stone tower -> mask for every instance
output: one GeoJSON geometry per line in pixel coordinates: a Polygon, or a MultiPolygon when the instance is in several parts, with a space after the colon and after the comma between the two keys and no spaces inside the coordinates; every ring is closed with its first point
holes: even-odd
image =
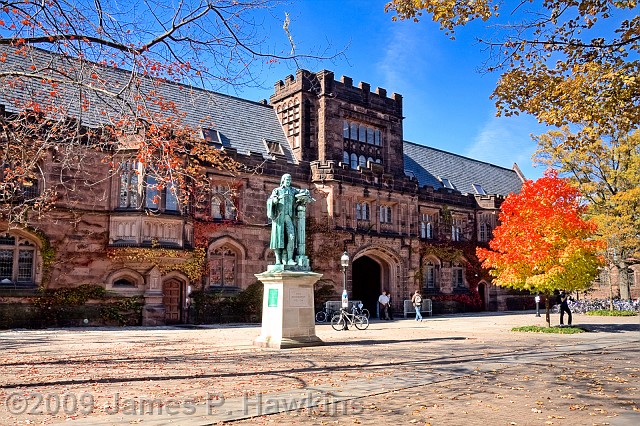
{"type": "Polygon", "coordinates": [[[332,162],[337,163],[341,162],[351,169],[376,167],[382,168],[381,172],[396,177],[404,177],[403,153],[402,96],[394,93],[391,97],[387,97],[385,89],[378,88],[372,93],[368,83],[362,82],[355,88],[351,78],[343,76],[340,81],[335,81],[333,72],[324,70],[314,73],[304,70],[299,70],[295,77],[291,75],[275,84],[275,92],[269,100],[274,107],[297,160],[308,162],[319,162],[320,166],[332,162]]]}

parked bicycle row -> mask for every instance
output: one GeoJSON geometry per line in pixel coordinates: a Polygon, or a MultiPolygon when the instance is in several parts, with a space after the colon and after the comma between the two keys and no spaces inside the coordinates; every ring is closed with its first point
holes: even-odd
{"type": "MultiPolygon", "coordinates": [[[[341,311],[341,301],[329,301],[325,303],[324,308],[316,313],[316,322],[322,323],[331,321],[333,317],[341,311]]],[[[361,301],[349,301],[349,306],[346,311],[356,315],[362,315],[369,319],[370,315],[368,309],[364,308],[361,301]]]]}

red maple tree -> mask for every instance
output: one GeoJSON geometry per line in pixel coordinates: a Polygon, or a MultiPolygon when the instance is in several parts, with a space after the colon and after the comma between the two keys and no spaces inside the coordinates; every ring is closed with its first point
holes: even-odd
{"type": "MultiPolygon", "coordinates": [[[[490,249],[478,248],[477,254],[484,267],[490,269],[495,285],[550,295],[556,290],[563,289],[567,291],[583,290],[589,288],[597,275],[597,269],[603,263],[598,253],[604,246],[602,242],[595,239],[596,224],[584,219],[585,205],[581,203],[580,192],[565,179],[559,178],[556,171],[550,169],[539,180],[525,182],[520,193],[508,195],[501,207],[500,224],[494,231],[494,237],[490,242],[490,249]]],[[[549,325],[549,305],[547,296],[547,322],[549,325]]]]}

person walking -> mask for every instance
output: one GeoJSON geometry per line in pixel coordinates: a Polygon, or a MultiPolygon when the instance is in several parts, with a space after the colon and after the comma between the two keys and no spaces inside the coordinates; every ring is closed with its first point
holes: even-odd
{"type": "Polygon", "coordinates": [[[423,318],[421,314],[422,298],[422,297],[418,289],[416,289],[414,295],[413,295],[411,300],[416,312],[416,321],[418,321],[422,322],[423,318]]]}
{"type": "Polygon", "coordinates": [[[566,311],[568,318],[568,326],[572,326],[572,314],[568,304],[569,299],[569,295],[563,290],[560,294],[560,326],[564,326],[564,314],[566,311]]]}
{"type": "Polygon", "coordinates": [[[380,319],[389,320],[390,320],[389,315],[389,311],[388,313],[390,299],[387,295],[387,294],[386,290],[383,290],[381,295],[380,295],[378,300],[380,307],[380,319]]]}

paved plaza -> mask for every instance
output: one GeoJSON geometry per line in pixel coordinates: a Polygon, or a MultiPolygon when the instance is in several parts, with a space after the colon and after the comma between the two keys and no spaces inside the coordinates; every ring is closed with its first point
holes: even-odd
{"type": "MultiPolygon", "coordinates": [[[[574,314],[574,324],[585,326],[593,332],[572,335],[519,333],[510,331],[513,326],[544,325],[544,318],[528,313],[490,313],[430,317],[421,323],[413,320],[373,321],[368,330],[335,331],[328,325],[317,325],[317,335],[325,342],[324,346],[285,350],[265,349],[251,345],[261,328],[255,325],[141,328],[100,328],[2,331],[0,337],[0,425],[25,424],[106,425],[129,424],[154,425],[202,425],[223,423],[348,425],[357,424],[476,425],[640,425],[640,317],[595,317],[574,314]]],[[[557,324],[558,316],[552,315],[552,324],[557,324]]]]}

